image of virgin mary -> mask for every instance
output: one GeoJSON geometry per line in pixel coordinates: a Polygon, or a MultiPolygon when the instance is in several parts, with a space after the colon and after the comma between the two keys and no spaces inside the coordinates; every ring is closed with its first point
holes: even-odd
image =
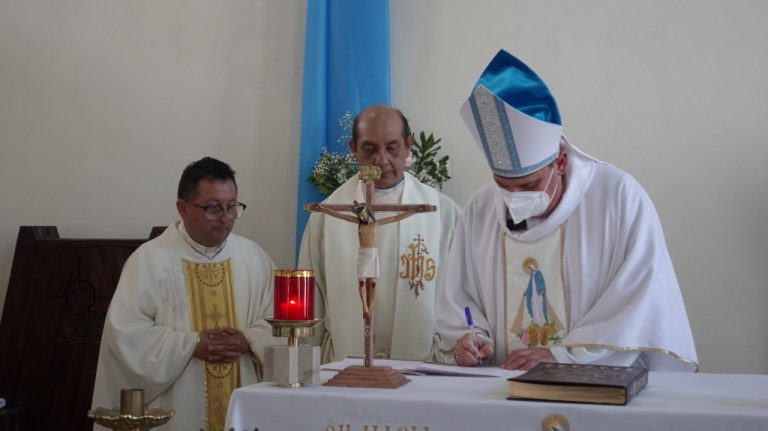
{"type": "Polygon", "coordinates": [[[558,343],[560,339],[558,335],[564,328],[555,311],[547,299],[546,285],[543,273],[538,268],[538,264],[534,258],[527,258],[523,264],[523,270],[530,276],[512,325],[511,330],[525,344],[529,347],[544,346],[548,345],[550,341],[558,343]]]}

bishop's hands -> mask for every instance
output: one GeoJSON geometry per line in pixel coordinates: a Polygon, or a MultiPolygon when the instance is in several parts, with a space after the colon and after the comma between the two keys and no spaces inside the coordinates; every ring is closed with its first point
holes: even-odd
{"type": "Polygon", "coordinates": [[[549,348],[539,347],[513,350],[499,367],[511,370],[520,370],[527,371],[542,362],[553,363],[557,361],[549,348]]]}
{"type": "Polygon", "coordinates": [[[237,360],[244,354],[250,352],[250,346],[247,340],[241,331],[231,328],[205,329],[199,333],[199,340],[193,353],[193,357],[211,362],[233,362],[237,360]]]}
{"type": "MultiPolygon", "coordinates": [[[[492,344],[483,338],[479,337],[472,333],[467,333],[461,338],[457,342],[453,350],[456,364],[462,366],[476,366],[481,364],[484,359],[492,357],[494,352],[492,344]]],[[[500,367],[506,369],[527,371],[542,362],[553,363],[558,362],[549,348],[540,347],[512,350],[500,367]]]]}
{"type": "Polygon", "coordinates": [[[459,366],[475,366],[480,365],[485,358],[489,358],[493,356],[494,349],[491,343],[473,333],[467,333],[459,339],[453,349],[455,362],[459,366]]]}

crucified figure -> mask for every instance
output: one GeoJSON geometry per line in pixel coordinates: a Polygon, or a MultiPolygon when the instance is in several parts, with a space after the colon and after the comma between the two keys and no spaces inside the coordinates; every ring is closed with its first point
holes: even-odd
{"type": "Polygon", "coordinates": [[[404,212],[376,221],[374,214],[367,208],[367,204],[354,201],[352,211],[355,215],[349,215],[326,207],[321,204],[313,205],[311,210],[324,213],[339,219],[358,224],[359,251],[358,260],[358,286],[363,308],[363,319],[370,319],[375,299],[376,282],[378,277],[378,260],[376,244],[377,227],[402,220],[417,213],[415,212],[404,212]]]}
{"type": "Polygon", "coordinates": [[[371,323],[376,292],[376,284],[378,276],[377,233],[377,226],[399,221],[418,213],[436,211],[436,206],[427,204],[395,205],[378,205],[373,202],[374,180],[378,178],[380,174],[379,166],[360,166],[360,177],[365,183],[365,196],[366,202],[353,201],[353,204],[327,204],[317,203],[304,205],[306,210],[320,212],[345,221],[358,224],[359,251],[357,264],[358,272],[358,287],[363,309],[365,348],[364,366],[369,369],[372,364],[371,346],[372,342],[371,331],[371,323]],[[385,211],[400,212],[398,214],[377,220],[374,215],[374,211],[385,211]]]}

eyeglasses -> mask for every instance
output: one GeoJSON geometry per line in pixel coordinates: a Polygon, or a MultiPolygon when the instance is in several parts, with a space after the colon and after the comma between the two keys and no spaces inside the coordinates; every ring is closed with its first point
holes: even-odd
{"type": "Polygon", "coordinates": [[[203,210],[207,219],[213,221],[219,219],[225,211],[231,217],[235,219],[241,217],[246,208],[245,204],[238,202],[235,204],[229,205],[225,208],[217,204],[203,206],[193,203],[189,203],[192,205],[203,210]]]}

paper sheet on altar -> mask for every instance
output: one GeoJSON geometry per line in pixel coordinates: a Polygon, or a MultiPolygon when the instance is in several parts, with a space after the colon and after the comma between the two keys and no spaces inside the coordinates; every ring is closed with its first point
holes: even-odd
{"type": "MultiPolygon", "coordinates": [[[[411,361],[380,359],[375,359],[373,365],[376,366],[388,366],[405,374],[416,375],[465,377],[488,377],[507,378],[519,375],[522,371],[512,371],[503,369],[496,367],[467,367],[423,362],[419,361],[411,361]]],[[[348,358],[343,360],[326,364],[320,368],[325,371],[340,371],[349,366],[362,366],[363,362],[362,358],[348,358]]]]}

